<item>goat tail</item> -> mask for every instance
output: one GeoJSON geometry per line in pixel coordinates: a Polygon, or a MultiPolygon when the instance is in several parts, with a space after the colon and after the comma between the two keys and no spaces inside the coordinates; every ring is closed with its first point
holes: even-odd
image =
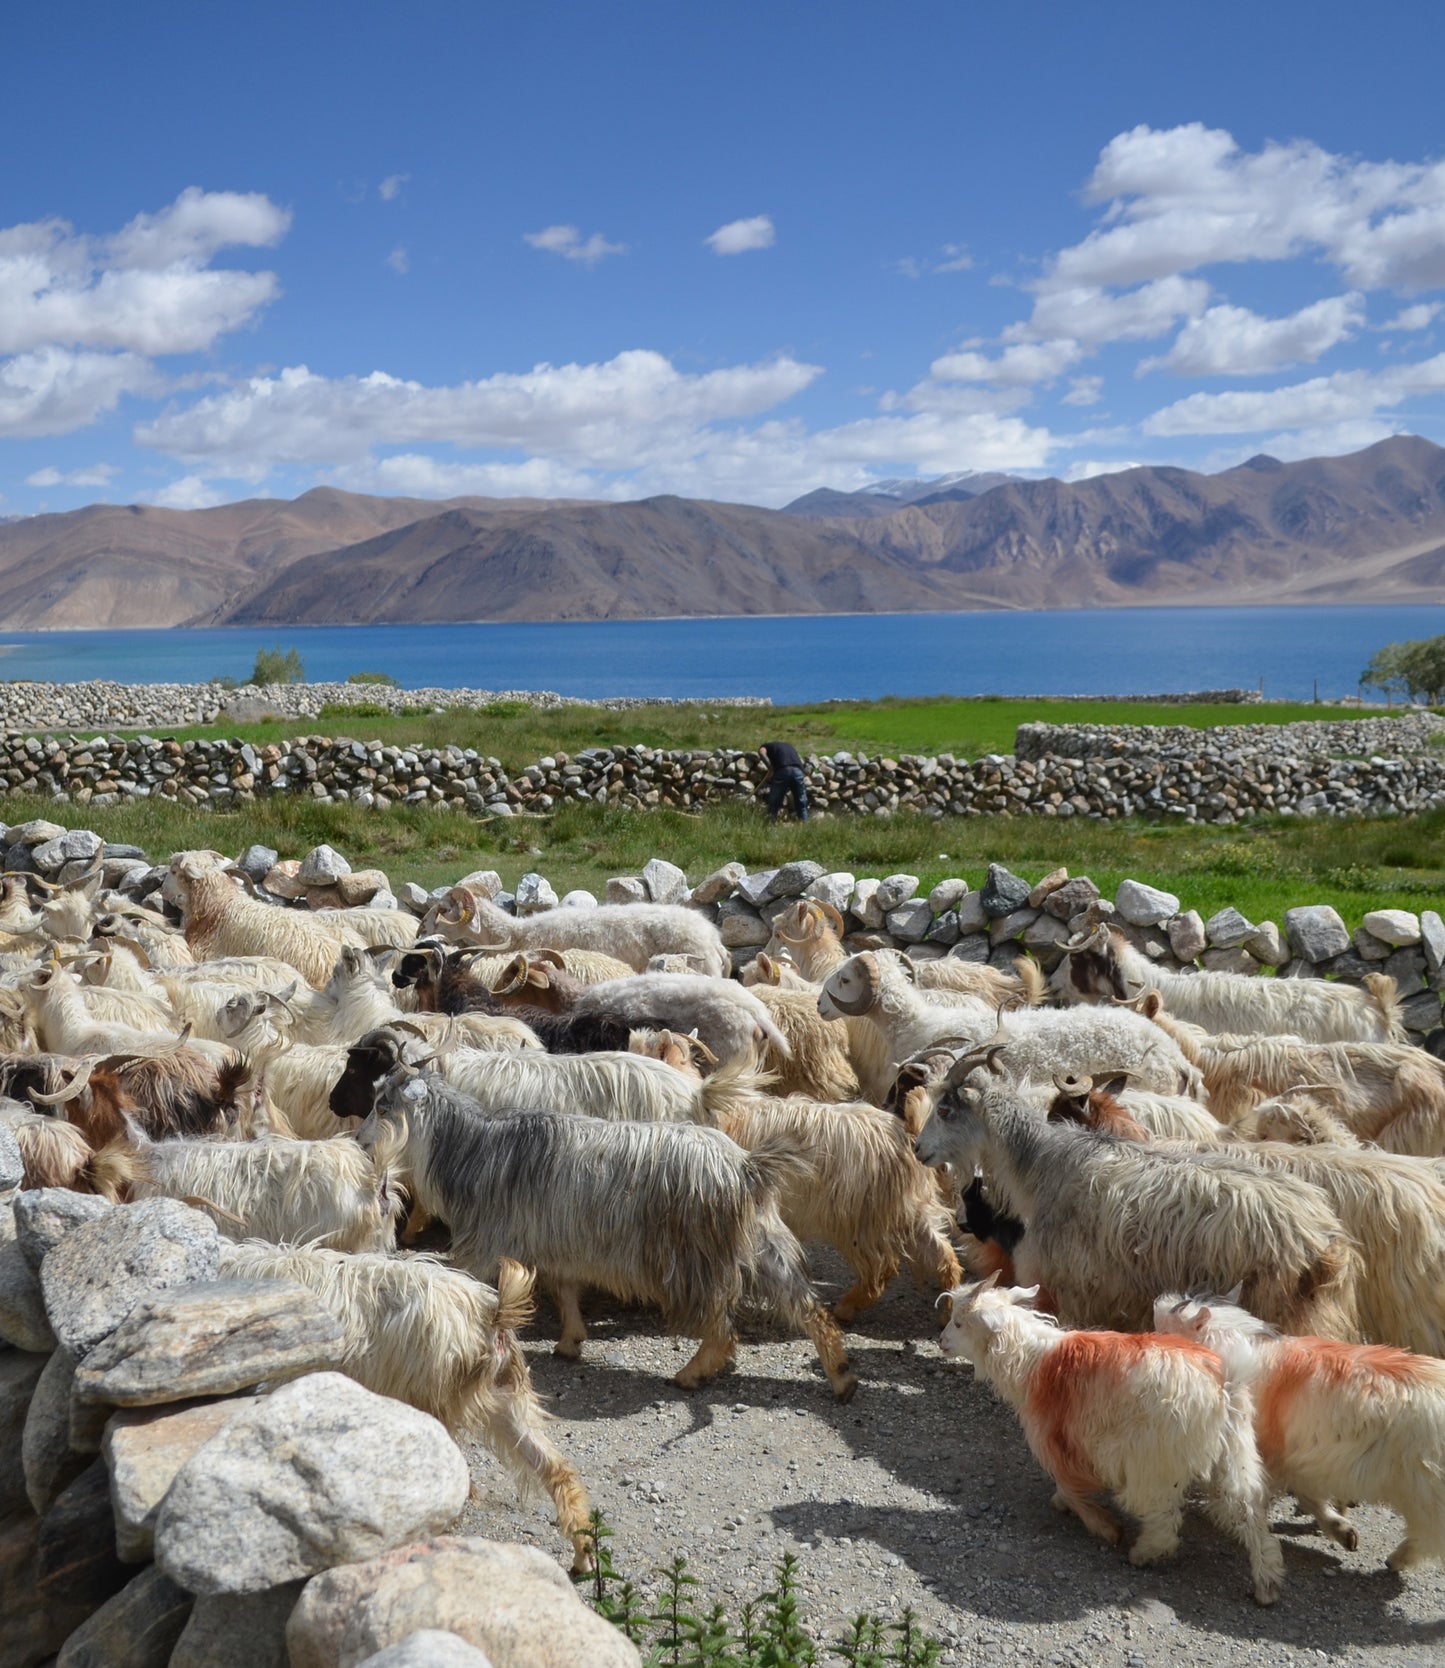
{"type": "Polygon", "coordinates": [[[1299,1293],[1303,1306],[1298,1318],[1301,1324],[1287,1326],[1284,1330],[1305,1332],[1318,1336],[1349,1342],[1362,1342],[1358,1309],[1358,1290],[1361,1274],[1361,1258],[1353,1243],[1343,1234],[1321,1251],[1300,1280],[1299,1293]]]}
{"type": "Polygon", "coordinates": [[[1040,965],[1030,956],[1019,956],[1014,963],[1014,971],[1020,985],[1022,998],[1026,1007],[1037,1007],[1044,1001],[1047,993],[1047,980],[1040,965]]]}
{"type": "Polygon", "coordinates": [[[529,1323],[535,1312],[534,1292],[536,1273],[507,1257],[500,1260],[496,1288],[499,1302],[494,1323],[497,1328],[515,1331],[529,1323]]]}
{"type": "Polygon", "coordinates": [[[697,1122],[718,1126],[755,1096],[765,1091],[777,1081],[775,1075],[758,1069],[755,1064],[746,1060],[735,1059],[720,1066],[698,1086],[697,1122]]]}
{"type": "Polygon", "coordinates": [[[135,1152],[127,1140],[120,1136],[93,1154],[85,1169],[84,1178],[92,1193],[116,1203],[127,1202],[138,1168],[135,1152]]]}
{"type": "Polygon", "coordinates": [[[1362,983],[1378,1010],[1386,1028],[1387,1041],[1404,1042],[1406,1038],[1397,981],[1391,976],[1380,973],[1371,973],[1364,976],[1362,983]]]}
{"type": "Polygon", "coordinates": [[[764,1004],[759,1000],[757,1004],[758,1012],[754,1013],[755,1035],[760,1035],[762,1040],[773,1048],[782,1059],[791,1059],[793,1052],[792,1047],[786,1036],[779,1028],[764,1004]]]}
{"type": "Polygon", "coordinates": [[[790,1183],[805,1181],[815,1173],[806,1158],[802,1144],[794,1134],[779,1131],[765,1136],[756,1147],[744,1155],[744,1173],[748,1190],[755,1194],[776,1195],[790,1183]]]}

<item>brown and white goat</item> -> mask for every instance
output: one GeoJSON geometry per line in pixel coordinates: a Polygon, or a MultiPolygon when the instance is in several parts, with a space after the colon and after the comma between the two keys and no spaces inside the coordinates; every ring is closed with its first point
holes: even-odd
{"type": "Polygon", "coordinates": [[[1106,1491],[1141,1525],[1128,1555],[1134,1566],[1152,1565],[1177,1552],[1185,1498],[1192,1484],[1202,1486],[1212,1517],[1247,1549],[1256,1601],[1271,1605],[1283,1590],[1283,1554],[1268,1521],[1269,1488],[1252,1433],[1250,1396],[1211,1349],[1175,1336],[1067,1330],[1029,1306],[1038,1289],[1000,1288],[993,1277],[940,1298],[950,1313],[939,1343],[945,1356],[963,1356],[1018,1415],[1031,1452],[1056,1484],[1054,1507],[1073,1512],[1091,1533],[1113,1546],[1124,1536],[1119,1522],[1097,1499],[1106,1491]]]}

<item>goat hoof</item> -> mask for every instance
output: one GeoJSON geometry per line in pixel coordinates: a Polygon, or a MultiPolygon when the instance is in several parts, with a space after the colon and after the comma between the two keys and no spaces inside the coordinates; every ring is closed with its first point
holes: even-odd
{"type": "Polygon", "coordinates": [[[1257,1580],[1254,1587],[1254,1597],[1257,1604],[1263,1607],[1271,1606],[1278,1601],[1282,1591],[1282,1578],[1271,1578],[1257,1580]]]}
{"type": "Polygon", "coordinates": [[[591,1574],[595,1567],[595,1561],[590,1549],[578,1548],[575,1553],[571,1568],[571,1574],[575,1577],[581,1577],[591,1574]]]}
{"type": "Polygon", "coordinates": [[[844,1404],[850,1403],[854,1397],[858,1388],[858,1380],[853,1374],[848,1373],[841,1376],[834,1384],[834,1393],[838,1402],[844,1404]]]}
{"type": "Polygon", "coordinates": [[[571,1360],[579,1360],[582,1353],[582,1345],[581,1341],[562,1339],[554,1346],[554,1355],[571,1360]]]}
{"type": "Polygon", "coordinates": [[[1335,1538],[1340,1546],[1345,1550],[1353,1552],[1358,1550],[1359,1542],[1358,1532],[1353,1524],[1344,1524],[1337,1528],[1335,1538]]]}

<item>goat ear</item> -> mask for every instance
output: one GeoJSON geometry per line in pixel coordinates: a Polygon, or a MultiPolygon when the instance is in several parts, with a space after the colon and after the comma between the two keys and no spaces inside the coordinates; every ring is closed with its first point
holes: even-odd
{"type": "Polygon", "coordinates": [[[1099,1086],[1105,1094],[1116,1097],[1127,1089],[1130,1074],[1122,1073],[1114,1076],[1099,1086]]]}
{"type": "Polygon", "coordinates": [[[1036,1284],[1026,1288],[1016,1288],[1015,1295],[1017,1302],[1022,1305],[1033,1306],[1040,1291],[1040,1286],[1036,1284]]]}
{"type": "Polygon", "coordinates": [[[1145,1018],[1153,1020],[1163,1011],[1164,1005],[1163,998],[1160,992],[1151,989],[1141,996],[1139,1010],[1145,1018]]]}
{"type": "Polygon", "coordinates": [[[1239,1306],[1242,1297],[1243,1282],[1238,1282],[1224,1297],[1224,1301],[1230,1305],[1239,1306]]]}
{"type": "Polygon", "coordinates": [[[996,1269],[978,1284],[978,1293],[998,1286],[1000,1279],[1000,1271],[996,1269]]]}

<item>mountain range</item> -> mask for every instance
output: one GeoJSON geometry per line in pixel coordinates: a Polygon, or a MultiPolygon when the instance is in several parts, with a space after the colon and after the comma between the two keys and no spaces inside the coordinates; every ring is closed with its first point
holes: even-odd
{"type": "Polygon", "coordinates": [[[1072,483],[971,472],[931,481],[886,481],[852,494],[822,488],[779,510],[666,496],[621,503],[559,500],[383,498],[319,487],[294,500],[255,499],[199,511],[103,505],[0,522],[0,627],[27,629],[628,618],[700,615],[1284,603],[1437,602],[1445,598],[1445,449],[1419,437],[1396,436],[1350,456],[1284,463],[1264,455],[1214,475],[1149,465],[1072,483]]]}

